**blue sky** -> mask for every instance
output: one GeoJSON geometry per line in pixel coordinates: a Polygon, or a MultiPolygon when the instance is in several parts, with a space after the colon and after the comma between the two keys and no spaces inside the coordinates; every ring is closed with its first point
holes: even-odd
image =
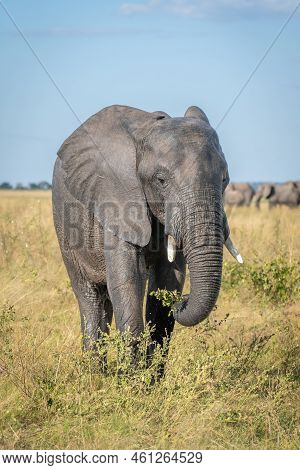
{"type": "MultiPolygon", "coordinates": [[[[105,106],[113,104],[124,104],[150,111],[163,110],[174,116],[182,116],[188,106],[197,105],[203,108],[213,126],[217,125],[243,84],[298,2],[291,0],[192,0],[99,1],[55,0],[45,2],[30,0],[1,0],[76,113],[82,121],[105,106]]],[[[282,34],[218,130],[221,144],[228,162],[231,179],[248,181],[300,179],[300,8],[282,34]]],[[[20,182],[25,183],[51,179],[56,152],[63,141],[79,124],[3,10],[0,4],[0,57],[1,63],[0,86],[0,181],[20,182]]]]}

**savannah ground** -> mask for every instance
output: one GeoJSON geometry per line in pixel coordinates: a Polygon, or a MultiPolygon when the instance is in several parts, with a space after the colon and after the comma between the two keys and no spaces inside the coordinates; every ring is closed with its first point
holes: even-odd
{"type": "MultiPolygon", "coordinates": [[[[141,352],[141,366],[134,370],[130,367],[123,344],[113,328],[108,347],[108,375],[97,375],[92,372],[90,358],[81,354],[79,311],[60,255],[52,221],[50,192],[0,191],[0,448],[5,449],[142,449],[300,449],[299,412],[300,408],[299,379],[300,372],[299,311],[300,208],[293,210],[283,207],[268,211],[265,205],[260,212],[253,207],[228,210],[232,236],[246,263],[240,267],[226,252],[221,294],[209,320],[192,329],[176,325],[164,379],[151,385],[155,368],[145,370],[141,352]]],[[[189,291],[188,279],[184,290],[189,291]]],[[[146,334],[141,349],[147,341],[146,334]]]]}

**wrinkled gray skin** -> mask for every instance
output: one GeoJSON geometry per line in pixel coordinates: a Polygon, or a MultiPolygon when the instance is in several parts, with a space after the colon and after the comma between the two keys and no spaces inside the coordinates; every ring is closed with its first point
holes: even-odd
{"type": "MultiPolygon", "coordinates": [[[[182,291],[187,261],[191,278],[191,292],[189,298],[178,305],[174,317],[180,324],[188,326],[196,325],[207,317],[216,303],[221,283],[223,244],[230,233],[223,208],[222,194],[229,180],[226,162],[215,131],[211,127],[205,114],[198,107],[189,107],[184,117],[172,118],[162,112],[150,113],[124,106],[110,106],[92,116],[65,141],[58,152],[53,179],[53,209],[55,226],[62,254],[80,309],[84,350],[93,348],[101,331],[106,332],[114,314],[117,328],[121,333],[129,329],[136,338],[144,329],[142,310],[147,274],[149,278],[148,293],[159,288],[182,291]],[[170,233],[175,239],[179,248],[173,263],[168,262],[165,241],[170,233]],[[130,222],[125,214],[129,204],[138,207],[130,213],[130,222]],[[106,202],[113,203],[113,210],[104,210],[106,202]],[[72,230],[80,241],[74,245],[72,230]]],[[[146,319],[154,328],[153,341],[162,344],[165,337],[170,338],[175,320],[154,297],[147,295],[146,319]]]]}
{"type": "Polygon", "coordinates": [[[224,202],[226,205],[237,206],[250,206],[253,197],[255,192],[251,185],[247,183],[230,183],[225,190],[224,195],[224,202]]]}
{"type": "Polygon", "coordinates": [[[276,185],[271,183],[265,183],[259,186],[257,190],[254,198],[256,207],[260,209],[260,204],[261,200],[268,200],[269,208],[271,208],[277,205],[286,205],[290,207],[296,207],[300,202],[300,186],[298,186],[298,182],[289,181],[280,185],[276,185]]]}

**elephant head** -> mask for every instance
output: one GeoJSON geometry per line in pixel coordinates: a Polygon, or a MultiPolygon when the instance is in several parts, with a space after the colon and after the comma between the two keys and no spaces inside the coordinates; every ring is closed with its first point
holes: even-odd
{"type": "Polygon", "coordinates": [[[122,106],[113,106],[103,110],[91,118],[66,140],[58,153],[63,163],[68,190],[83,204],[89,206],[105,230],[113,232],[118,238],[142,248],[150,243],[153,217],[159,220],[165,227],[165,234],[168,240],[168,255],[170,262],[174,261],[176,248],[182,247],[190,271],[191,291],[189,298],[179,305],[174,316],[179,323],[188,326],[195,325],[207,317],[214,306],[219,292],[221,282],[223,243],[241,263],[241,257],[231,242],[222,197],[224,190],[229,181],[227,166],[216,132],[212,129],[204,112],[195,106],[188,108],[184,117],[172,118],[162,112],[150,113],[122,106]]]}

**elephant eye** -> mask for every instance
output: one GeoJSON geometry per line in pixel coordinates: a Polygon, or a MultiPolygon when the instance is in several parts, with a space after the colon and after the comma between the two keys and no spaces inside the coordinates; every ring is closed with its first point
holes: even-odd
{"type": "Polygon", "coordinates": [[[227,186],[229,182],[229,180],[227,176],[227,175],[223,177],[222,182],[224,186],[227,186]]]}
{"type": "Polygon", "coordinates": [[[157,179],[161,185],[164,185],[165,183],[165,179],[162,177],[157,177],[157,179]]]}
{"type": "Polygon", "coordinates": [[[167,172],[163,170],[161,171],[157,171],[153,176],[153,182],[159,190],[160,189],[165,189],[165,188],[167,185],[168,176],[167,172]]]}

